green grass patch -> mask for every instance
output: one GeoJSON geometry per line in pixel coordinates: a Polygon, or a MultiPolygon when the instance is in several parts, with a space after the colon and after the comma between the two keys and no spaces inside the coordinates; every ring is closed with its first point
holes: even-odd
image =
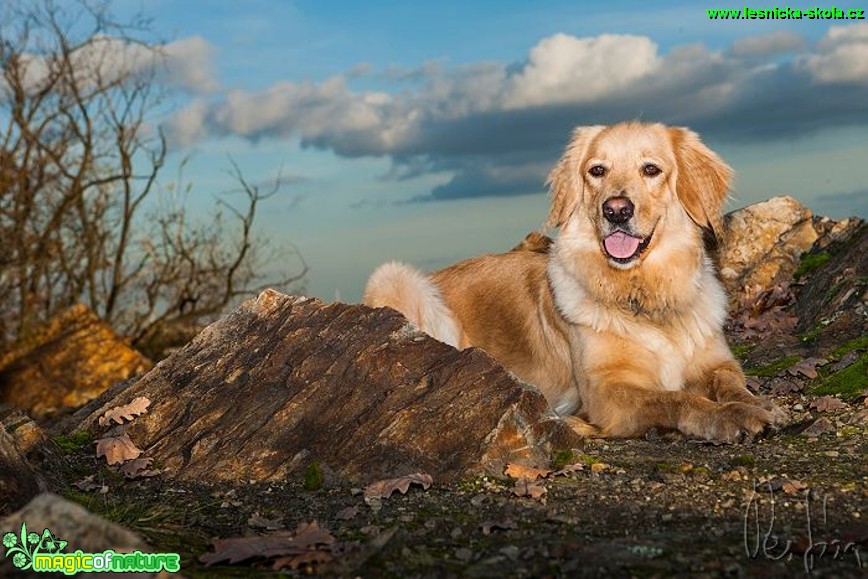
{"type": "Polygon", "coordinates": [[[746,359],[749,354],[754,348],[756,344],[748,343],[744,343],[742,344],[738,344],[731,346],[731,350],[734,356],[743,363],[746,359]]]}
{"type": "Polygon", "coordinates": [[[851,351],[864,351],[868,350],[868,336],[861,336],[850,341],[835,349],[829,354],[831,358],[840,359],[842,358],[851,351]]]}
{"type": "Polygon", "coordinates": [[[841,371],[817,379],[817,385],[812,390],[812,394],[823,395],[838,395],[844,399],[851,399],[860,395],[868,389],[868,354],[863,353],[857,361],[841,371]]]}
{"type": "Polygon", "coordinates": [[[566,449],[568,450],[558,450],[554,452],[551,461],[550,468],[555,471],[563,469],[565,466],[578,463],[582,460],[581,456],[572,450],[566,449]]]}
{"type": "Polygon", "coordinates": [[[745,467],[752,467],[755,463],[755,459],[753,455],[745,454],[741,455],[735,455],[730,462],[734,467],[740,466],[745,467]]]}
{"type": "Polygon", "coordinates": [[[814,328],[800,335],[799,336],[800,341],[805,344],[812,344],[817,342],[821,334],[821,328],[814,328]]]}
{"type": "Polygon", "coordinates": [[[746,375],[761,377],[774,377],[780,372],[788,368],[802,359],[799,355],[792,355],[794,356],[789,356],[765,366],[750,368],[746,368],[744,371],[746,375]]]}
{"type": "Polygon", "coordinates": [[[93,444],[94,440],[93,436],[88,431],[79,431],[67,436],[60,435],[52,437],[52,441],[57,445],[64,454],[68,454],[75,453],[93,444]]]}
{"type": "Polygon", "coordinates": [[[308,491],[315,491],[321,489],[323,485],[324,479],[322,468],[318,462],[312,462],[305,468],[304,475],[303,488],[308,491]]]}
{"type": "Polygon", "coordinates": [[[798,280],[801,277],[815,271],[823,266],[831,259],[831,255],[827,252],[823,251],[824,252],[804,254],[797,269],[794,273],[794,278],[798,280]]]}

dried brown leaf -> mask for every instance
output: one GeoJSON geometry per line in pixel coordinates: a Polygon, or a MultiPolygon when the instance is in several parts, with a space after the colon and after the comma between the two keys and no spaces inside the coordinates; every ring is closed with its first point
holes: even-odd
{"type": "Polygon", "coordinates": [[[585,467],[583,463],[575,463],[573,464],[569,464],[564,466],[559,470],[552,473],[555,476],[565,476],[579,471],[583,471],[585,467]]]}
{"type": "Polygon", "coordinates": [[[781,488],[785,494],[794,494],[802,491],[807,489],[807,485],[797,480],[790,480],[782,482],[781,488]]]}
{"type": "Polygon", "coordinates": [[[551,474],[552,470],[542,469],[518,464],[508,463],[505,472],[506,476],[517,479],[525,478],[532,481],[541,478],[546,478],[551,474]]]}
{"type": "Polygon", "coordinates": [[[364,495],[365,499],[388,498],[397,490],[402,494],[406,494],[411,484],[420,484],[426,491],[433,483],[433,479],[430,475],[422,473],[417,473],[396,478],[377,481],[367,486],[364,491],[364,495]]]}
{"type": "Polygon", "coordinates": [[[513,494],[520,497],[529,497],[537,500],[542,498],[547,492],[546,488],[541,484],[525,478],[521,478],[516,481],[515,487],[513,489],[513,494]]]}
{"type": "MultiPolygon", "coordinates": [[[[602,472],[611,468],[611,466],[605,463],[600,462],[596,462],[591,465],[591,472],[594,474],[598,474],[602,472]]],[[[687,471],[682,470],[683,473],[687,471]]]]}
{"type": "Polygon", "coordinates": [[[133,479],[138,478],[158,476],[162,472],[159,470],[149,469],[154,459],[147,457],[133,459],[121,465],[121,471],[125,476],[125,477],[133,479]]]}
{"type": "Polygon", "coordinates": [[[126,421],[131,421],[136,417],[146,412],[151,402],[147,397],[137,397],[129,403],[109,410],[103,415],[99,417],[98,422],[100,426],[107,426],[113,421],[118,424],[122,424],[126,421]]]}
{"type": "Polygon", "coordinates": [[[112,436],[99,439],[95,441],[97,457],[105,456],[108,464],[111,465],[121,464],[128,460],[137,459],[142,451],[136,447],[126,433],[117,436],[112,436]]]}
{"type": "Polygon", "coordinates": [[[322,551],[306,551],[299,554],[276,558],[272,565],[272,570],[278,570],[287,568],[296,570],[303,566],[314,567],[315,565],[330,562],[334,558],[331,553],[322,551]]]}
{"type": "Polygon", "coordinates": [[[804,384],[789,378],[782,378],[778,377],[771,380],[770,385],[770,389],[772,394],[777,396],[790,394],[791,393],[801,392],[804,388],[804,384]]]}
{"type": "Polygon", "coordinates": [[[104,494],[107,492],[108,488],[107,486],[94,481],[95,475],[90,475],[81,480],[73,483],[73,486],[85,492],[89,492],[97,490],[104,494]]]}
{"type": "Polygon", "coordinates": [[[849,406],[839,399],[832,396],[823,396],[818,398],[810,403],[810,407],[820,412],[825,412],[845,409],[849,406]]]}
{"type": "Polygon", "coordinates": [[[310,552],[314,552],[321,546],[331,545],[335,539],[315,521],[309,524],[301,524],[294,535],[287,532],[281,532],[270,535],[221,539],[215,539],[211,542],[215,552],[202,554],[198,559],[207,566],[222,562],[233,564],[254,559],[265,559],[300,556],[310,552]]]}
{"type": "Polygon", "coordinates": [[[813,357],[801,361],[789,367],[787,371],[790,375],[797,376],[801,375],[810,379],[817,378],[819,374],[816,369],[819,366],[827,365],[828,360],[813,357]]]}

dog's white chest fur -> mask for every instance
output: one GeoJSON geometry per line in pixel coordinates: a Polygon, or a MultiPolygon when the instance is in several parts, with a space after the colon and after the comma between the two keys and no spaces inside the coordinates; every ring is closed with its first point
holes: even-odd
{"type": "Polygon", "coordinates": [[[724,291],[714,274],[711,263],[706,260],[701,269],[696,272],[694,299],[687,300],[684,308],[667,316],[667,326],[661,326],[630,312],[599,303],[590,297],[580,281],[573,276],[556,260],[551,261],[549,271],[555,302],[565,319],[573,325],[571,338],[575,362],[582,366],[605,364],[608,358],[623,357],[624,351],[612,352],[612,344],[619,344],[629,351],[637,366],[641,366],[651,381],[646,386],[667,390],[681,390],[696,353],[707,346],[720,330],[726,314],[726,303],[724,291]],[[622,339],[612,341],[613,335],[622,339]]]}

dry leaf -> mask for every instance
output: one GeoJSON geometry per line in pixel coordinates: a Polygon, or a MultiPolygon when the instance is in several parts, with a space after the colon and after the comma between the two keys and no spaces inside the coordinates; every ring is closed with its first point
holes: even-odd
{"type": "Polygon", "coordinates": [[[820,412],[825,412],[845,409],[849,406],[837,398],[830,396],[823,396],[811,402],[810,407],[820,412]]]}
{"type": "MultiPolygon", "coordinates": [[[[591,465],[591,472],[594,474],[598,474],[612,467],[608,464],[600,462],[596,462],[591,465]]],[[[686,471],[681,470],[685,473],[686,471]]]]}
{"type": "Polygon", "coordinates": [[[525,478],[531,480],[535,480],[539,478],[547,478],[552,471],[545,469],[538,469],[533,467],[510,463],[506,466],[505,474],[510,477],[516,479],[525,478]]]}
{"type": "Polygon", "coordinates": [[[778,396],[802,391],[804,387],[804,384],[788,378],[775,377],[770,384],[770,389],[772,394],[778,396]]]}
{"type": "Polygon", "coordinates": [[[106,485],[94,482],[95,475],[89,475],[83,479],[74,483],[73,486],[85,492],[90,492],[95,490],[99,490],[101,494],[105,494],[108,490],[108,486],[106,485]]]}
{"type": "Polygon", "coordinates": [[[154,459],[147,457],[143,457],[128,461],[121,466],[121,471],[125,476],[125,477],[133,479],[138,478],[158,476],[162,472],[159,470],[149,469],[154,459]]]}
{"type": "Polygon", "coordinates": [[[493,530],[504,530],[517,529],[518,525],[510,518],[507,518],[501,521],[486,521],[481,523],[479,527],[483,534],[484,535],[490,535],[493,530]]]}
{"type": "Polygon", "coordinates": [[[135,417],[145,413],[151,402],[147,397],[137,397],[129,403],[109,410],[97,420],[100,426],[107,426],[113,421],[119,424],[123,424],[125,419],[127,421],[132,421],[135,417]]]}
{"type": "Polygon", "coordinates": [[[422,473],[417,473],[397,478],[378,481],[367,486],[364,491],[364,495],[365,499],[389,498],[396,490],[405,495],[411,484],[420,484],[425,491],[433,484],[433,480],[430,475],[422,473]]]}
{"type": "Polygon", "coordinates": [[[225,539],[216,539],[211,542],[215,552],[204,554],[198,559],[207,566],[222,562],[233,564],[253,559],[289,558],[304,555],[309,552],[316,551],[319,546],[331,545],[336,540],[315,521],[309,524],[300,524],[294,536],[287,532],[283,532],[265,536],[242,537],[225,539]]]}
{"type": "Polygon", "coordinates": [[[580,471],[584,471],[584,464],[580,463],[566,465],[559,470],[553,473],[554,476],[564,476],[580,471]]]}
{"type": "Polygon", "coordinates": [[[109,465],[113,465],[120,464],[128,460],[136,459],[141,454],[141,450],[136,447],[130,439],[127,433],[117,436],[113,436],[99,439],[95,441],[97,457],[105,456],[109,465]]]}
{"type": "Polygon", "coordinates": [[[547,492],[546,488],[541,484],[529,480],[525,478],[521,478],[516,481],[515,486],[513,490],[513,494],[520,497],[530,497],[534,499],[541,499],[547,492]]]}
{"type": "Polygon", "coordinates": [[[794,376],[802,375],[810,379],[818,378],[818,372],[816,371],[816,367],[826,365],[828,360],[813,357],[801,361],[791,366],[787,370],[788,373],[794,376]]]}
{"type": "Polygon", "coordinates": [[[790,480],[782,483],[781,488],[785,494],[794,494],[804,490],[808,487],[800,481],[796,480],[790,480]]]}
{"type": "Polygon", "coordinates": [[[320,551],[306,551],[299,554],[276,558],[272,565],[272,570],[278,570],[288,568],[296,570],[303,566],[307,566],[312,567],[316,564],[321,564],[329,562],[333,559],[331,553],[320,551]]]}

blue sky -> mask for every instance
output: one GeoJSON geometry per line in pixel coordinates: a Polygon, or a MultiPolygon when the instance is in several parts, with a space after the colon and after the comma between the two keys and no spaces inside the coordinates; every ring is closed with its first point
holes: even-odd
{"type": "Polygon", "coordinates": [[[837,217],[868,212],[868,25],[865,20],[710,21],[704,8],[742,8],[743,2],[495,2],[193,1],[123,0],[116,4],[122,16],[138,11],[153,18],[153,29],[168,43],[174,100],[163,122],[173,139],[173,163],[190,156],[185,175],[194,186],[194,206],[207,206],[215,192],[231,189],[227,158],[231,155],[252,182],[266,182],[282,170],[287,185],[263,206],[259,232],[275,246],[296,245],[310,266],[306,292],[325,299],[358,300],[368,273],[383,260],[399,258],[429,270],[481,252],[506,250],[546,219],[547,203],[543,182],[574,126],[635,118],[691,126],[737,170],[731,209],[784,193],[792,194],[819,213],[837,217]]]}

